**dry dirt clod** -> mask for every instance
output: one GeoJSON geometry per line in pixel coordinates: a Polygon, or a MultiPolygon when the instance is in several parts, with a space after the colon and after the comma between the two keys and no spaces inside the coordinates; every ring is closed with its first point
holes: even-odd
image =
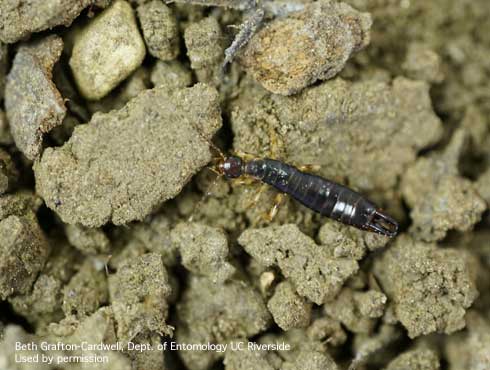
{"type": "Polygon", "coordinates": [[[0,298],[4,299],[15,293],[27,293],[31,288],[38,274],[43,267],[47,259],[49,252],[49,245],[33,214],[31,212],[25,216],[10,215],[0,221],[0,298]]]}
{"type": "Polygon", "coordinates": [[[33,1],[13,0],[3,0],[0,5],[1,9],[0,14],[0,41],[8,43],[14,43],[22,39],[28,38],[33,33],[38,32],[53,28],[59,25],[70,26],[73,21],[82,11],[85,8],[92,5],[103,7],[107,6],[107,0],[65,0],[61,1],[57,0],[33,1]]]}
{"type": "Polygon", "coordinates": [[[200,82],[212,83],[217,84],[221,73],[221,63],[224,57],[224,34],[218,21],[215,17],[210,16],[198,22],[191,24],[185,29],[184,38],[188,56],[191,63],[191,67],[195,72],[200,82]]]}
{"type": "Polygon", "coordinates": [[[403,177],[401,187],[405,199],[411,209],[410,215],[413,221],[411,230],[416,237],[425,241],[436,241],[444,238],[449,230],[454,229],[463,232],[471,230],[474,224],[478,222],[487,205],[477,192],[475,184],[459,175],[459,162],[466,143],[467,135],[465,131],[461,129],[455,132],[449,144],[443,152],[435,153],[428,157],[422,157],[409,167],[403,177]]]}
{"type": "Polygon", "coordinates": [[[65,223],[79,223],[88,227],[98,227],[110,221],[117,225],[144,218],[163,202],[177,195],[190,177],[211,159],[208,140],[221,125],[221,120],[216,90],[199,84],[191,88],[171,91],[163,87],[145,91],[132,100],[123,109],[105,114],[95,114],[89,124],[78,125],[69,141],[59,148],[48,148],[39,162],[34,165],[37,191],[44,199],[47,206],[57,212],[65,223]]]}
{"type": "Polygon", "coordinates": [[[285,361],[282,368],[284,370],[300,370],[304,369],[315,370],[338,370],[338,366],[330,356],[326,353],[310,350],[301,350],[298,355],[294,360],[290,361],[285,361]]]}
{"type": "Polygon", "coordinates": [[[335,300],[324,305],[324,311],[329,316],[339,321],[351,332],[368,334],[372,332],[376,323],[375,319],[381,317],[383,314],[387,298],[383,293],[372,290],[364,292],[354,291],[349,288],[344,288],[335,300]]]}
{"type": "Polygon", "coordinates": [[[159,60],[155,64],[152,69],[150,78],[152,83],[156,86],[165,86],[170,89],[177,88],[181,88],[190,86],[192,82],[192,75],[190,70],[185,67],[182,63],[175,61],[164,62],[159,60]]]}
{"type": "Polygon", "coordinates": [[[274,294],[268,302],[267,306],[273,317],[275,322],[284,330],[289,330],[293,328],[299,328],[308,326],[311,319],[311,312],[312,304],[302,297],[297,294],[293,287],[289,282],[285,281],[277,285],[274,294]]]}
{"type": "Polygon", "coordinates": [[[66,223],[65,228],[65,232],[69,242],[72,245],[83,253],[88,255],[92,254],[93,255],[101,253],[108,253],[110,246],[110,242],[107,236],[101,229],[95,228],[89,228],[75,224],[71,225],[66,223]]]}
{"type": "Polygon", "coordinates": [[[179,250],[182,257],[182,264],[191,272],[209,277],[214,283],[222,283],[227,280],[234,274],[235,270],[234,266],[227,261],[229,252],[228,247],[228,243],[225,233],[219,229],[196,223],[180,223],[172,230],[171,235],[172,242],[179,250]]]}
{"type": "Polygon", "coordinates": [[[467,321],[468,331],[461,333],[449,339],[446,345],[445,352],[451,369],[458,370],[478,370],[490,368],[490,357],[488,349],[490,346],[490,320],[484,317],[476,312],[472,311],[468,315],[467,321]]]}
{"type": "Polygon", "coordinates": [[[442,71],[442,64],[441,57],[427,46],[420,43],[411,43],[408,48],[406,57],[402,67],[408,76],[412,79],[425,81],[429,83],[441,83],[444,79],[444,75],[442,71]]]}
{"type": "Polygon", "coordinates": [[[179,52],[179,31],[176,19],[171,9],[160,0],[152,0],[138,6],[137,11],[143,34],[149,53],[155,57],[163,61],[172,60],[178,56],[179,52]]]}
{"type": "Polygon", "coordinates": [[[63,289],[63,303],[62,308],[66,316],[74,315],[80,319],[93,313],[102,305],[107,304],[108,300],[108,292],[106,272],[104,269],[97,269],[93,260],[86,259],[78,271],[70,280],[63,289]]]}
{"type": "Polygon", "coordinates": [[[156,253],[149,253],[132,260],[128,260],[120,266],[116,274],[109,276],[109,292],[115,319],[117,323],[117,338],[125,343],[133,339],[140,334],[158,333],[161,335],[172,334],[172,329],[166,323],[168,312],[168,304],[167,300],[171,293],[171,289],[167,271],[162,262],[161,256],[156,253]]]}
{"type": "Polygon", "coordinates": [[[14,59],[12,68],[7,77],[5,100],[6,113],[12,135],[17,147],[31,160],[38,158],[42,149],[43,135],[62,123],[66,110],[63,99],[52,80],[52,70],[54,65],[60,58],[64,43],[60,37],[52,35],[45,38],[22,45],[19,49],[14,59]]]}
{"type": "Polygon", "coordinates": [[[62,290],[64,285],[68,282],[75,272],[80,255],[64,241],[54,240],[49,240],[50,244],[54,245],[47,261],[42,270],[38,275],[33,285],[31,290],[24,294],[16,294],[7,298],[16,314],[24,316],[37,332],[44,332],[49,324],[56,322],[62,319],[64,315],[62,309],[63,297],[62,290]]]}
{"type": "Polygon", "coordinates": [[[416,241],[407,236],[401,236],[396,240],[395,244],[386,251],[382,257],[375,262],[374,271],[389,299],[393,302],[396,317],[408,331],[409,338],[413,338],[435,332],[450,334],[465,327],[465,313],[478,295],[475,284],[476,274],[471,257],[466,253],[460,250],[439,248],[435,245],[416,241]]]}
{"type": "Polygon", "coordinates": [[[359,230],[332,220],[326,220],[325,224],[320,229],[318,233],[318,238],[321,244],[332,250],[334,257],[346,257],[358,260],[362,259],[368,251],[373,251],[384,247],[388,242],[390,238],[373,233],[367,233],[361,230],[359,230]]]}
{"type": "Polygon", "coordinates": [[[10,156],[7,152],[0,148],[0,195],[9,191],[12,190],[18,179],[19,174],[10,156]]]}
{"type": "Polygon", "coordinates": [[[272,226],[260,229],[248,229],[242,233],[238,241],[251,256],[256,259],[264,266],[278,266],[286,278],[290,279],[298,294],[317,304],[321,304],[334,298],[339,292],[346,280],[357,272],[359,266],[355,260],[347,258],[334,258],[325,247],[317,245],[311,238],[300,232],[295,224],[279,226],[272,226]]]}
{"type": "MultiPolygon", "coordinates": [[[[268,328],[272,320],[268,311],[259,293],[243,281],[233,280],[224,284],[216,284],[207,278],[194,276],[190,277],[188,286],[177,306],[178,320],[179,324],[176,331],[176,341],[183,343],[226,343],[230,340],[238,338],[249,338],[268,328]]],[[[209,351],[182,351],[180,355],[185,365],[192,370],[207,370],[213,362],[224,355],[224,353],[209,351]]]]}
{"type": "Polygon", "coordinates": [[[244,67],[260,84],[273,93],[284,95],[289,95],[297,93],[317,80],[324,80],[332,78],[344,68],[346,62],[352,54],[366,47],[370,40],[369,32],[372,22],[370,13],[361,13],[344,3],[339,3],[328,0],[323,0],[306,5],[303,11],[292,13],[288,17],[274,19],[255,35],[246,46],[241,59],[241,63],[244,67]]]}
{"type": "MultiPolygon", "coordinates": [[[[85,342],[88,344],[100,344],[98,343],[113,344],[119,340],[116,335],[116,325],[113,311],[111,307],[102,307],[91,315],[79,320],[70,316],[58,323],[53,323],[49,328],[49,335],[45,339],[51,342],[61,342],[69,344],[79,344],[85,342]]],[[[107,356],[107,364],[103,364],[97,369],[110,370],[114,369],[123,370],[132,370],[134,369],[129,358],[119,351],[92,350],[57,351],[48,351],[47,354],[57,356],[64,355],[79,356],[83,355],[88,356],[107,356]]],[[[73,369],[80,370],[79,364],[75,363],[73,369]]]]}
{"type": "Polygon", "coordinates": [[[384,370],[440,370],[440,365],[438,355],[433,351],[429,349],[414,349],[403,353],[390,362],[388,366],[384,370]]]}
{"type": "Polygon", "coordinates": [[[19,351],[15,350],[16,342],[27,343],[33,342],[37,345],[39,341],[37,337],[31,334],[26,333],[24,329],[20,326],[11,324],[5,327],[4,331],[0,337],[0,364],[4,369],[11,370],[54,370],[53,366],[43,363],[27,363],[20,367],[16,361],[16,356],[42,356],[42,351],[38,349],[33,351],[27,350],[21,350],[19,351]]]}
{"type": "MultiPolygon", "coordinates": [[[[262,351],[236,350],[227,350],[223,362],[226,370],[274,370],[274,368],[267,359],[266,354],[262,351]]],[[[245,346],[249,344],[245,342],[245,346]]]]}

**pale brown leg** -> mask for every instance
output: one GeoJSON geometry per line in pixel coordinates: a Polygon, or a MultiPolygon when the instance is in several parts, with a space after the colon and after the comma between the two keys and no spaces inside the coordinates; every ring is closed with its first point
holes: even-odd
{"type": "Polygon", "coordinates": [[[222,175],[219,171],[214,168],[210,166],[206,166],[205,168],[211,171],[217,175],[219,176],[223,176],[222,175]]]}
{"type": "Polygon", "coordinates": [[[305,165],[301,165],[297,166],[298,169],[303,172],[317,172],[321,169],[321,165],[307,164],[305,165]]]}
{"type": "Polygon", "coordinates": [[[251,185],[257,182],[259,180],[252,177],[239,177],[241,178],[236,178],[231,180],[234,186],[249,185],[251,185]]]}
{"type": "Polygon", "coordinates": [[[276,132],[274,128],[270,127],[269,128],[269,132],[270,148],[269,155],[271,159],[279,159],[284,156],[282,155],[284,151],[284,143],[278,137],[276,132]]]}
{"type": "Polygon", "coordinates": [[[249,209],[253,207],[257,204],[260,199],[260,197],[267,187],[267,184],[262,184],[259,189],[254,198],[254,199],[244,208],[249,209]]]}
{"type": "Polygon", "coordinates": [[[285,194],[281,193],[278,193],[275,198],[273,207],[271,209],[265,216],[266,221],[271,222],[277,214],[279,210],[279,208],[283,202],[285,198],[285,194]]]}
{"type": "Polygon", "coordinates": [[[264,220],[267,222],[271,222],[277,214],[280,206],[283,202],[285,198],[285,194],[281,193],[278,193],[275,198],[273,207],[271,209],[268,213],[264,213],[256,219],[252,226],[254,227],[261,221],[259,220],[264,220]]]}
{"type": "Polygon", "coordinates": [[[232,153],[232,154],[241,158],[246,161],[248,161],[253,160],[258,158],[252,154],[238,150],[234,150],[232,153]]]}

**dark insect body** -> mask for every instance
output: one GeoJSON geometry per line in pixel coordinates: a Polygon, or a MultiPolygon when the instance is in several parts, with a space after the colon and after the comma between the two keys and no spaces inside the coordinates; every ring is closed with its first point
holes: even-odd
{"type": "Polygon", "coordinates": [[[237,156],[231,156],[222,159],[218,166],[218,172],[229,179],[244,176],[249,176],[259,180],[275,188],[282,193],[289,195],[308,208],[325,216],[354,227],[392,237],[396,236],[398,229],[398,223],[392,218],[378,209],[376,205],[358,193],[346,187],[316,175],[304,172],[295,167],[277,160],[269,159],[254,159],[246,162],[237,156]]]}

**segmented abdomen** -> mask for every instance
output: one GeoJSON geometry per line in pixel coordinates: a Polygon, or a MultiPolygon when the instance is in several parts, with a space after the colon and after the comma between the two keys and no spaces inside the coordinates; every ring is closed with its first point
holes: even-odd
{"type": "Polygon", "coordinates": [[[288,194],[307,207],[323,215],[344,223],[363,228],[367,220],[366,216],[370,211],[374,211],[375,207],[372,203],[358,193],[346,187],[323,178],[312,174],[302,172],[290,165],[275,160],[267,159],[250,161],[246,166],[245,172],[276,188],[280,191],[288,194]]]}

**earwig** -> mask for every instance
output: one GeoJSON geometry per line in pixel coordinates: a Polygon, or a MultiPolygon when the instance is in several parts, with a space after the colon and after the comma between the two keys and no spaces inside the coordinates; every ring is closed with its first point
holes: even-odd
{"type": "Polygon", "coordinates": [[[274,159],[255,159],[247,161],[237,155],[226,157],[222,156],[215,167],[218,173],[229,179],[234,179],[243,176],[250,176],[273,187],[282,193],[287,194],[308,208],[325,216],[345,224],[350,225],[359,229],[378,233],[386,236],[393,237],[397,234],[398,224],[395,220],[383,212],[373,203],[358,193],[346,187],[316,175],[304,172],[293,166],[274,159]]]}

